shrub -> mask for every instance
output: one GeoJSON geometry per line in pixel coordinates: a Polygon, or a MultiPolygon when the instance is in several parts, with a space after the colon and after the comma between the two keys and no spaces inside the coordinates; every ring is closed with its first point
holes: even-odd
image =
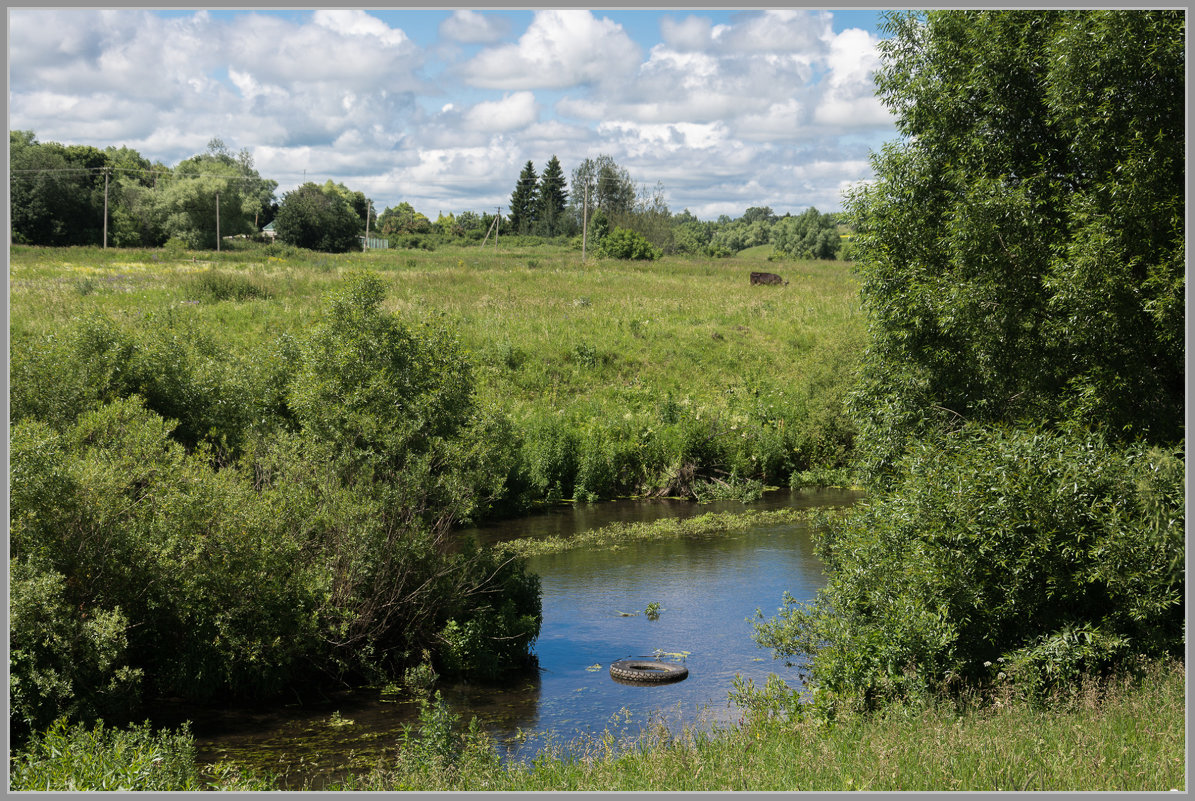
{"type": "Polygon", "coordinates": [[[660,258],[662,252],[653,246],[641,235],[633,231],[619,227],[615,227],[601,239],[599,250],[601,254],[612,258],[632,260],[654,260],[660,258]]]}
{"type": "Polygon", "coordinates": [[[141,670],[127,666],[127,619],[119,609],[79,608],[66,601],[66,577],[54,572],[39,572],[23,560],[13,560],[10,565],[9,641],[11,731],[18,741],[62,716],[86,720],[123,715],[135,705],[140,691],[141,670]]]}
{"type": "Polygon", "coordinates": [[[1183,470],[1181,454],[1135,446],[1120,451],[1095,434],[965,428],[957,434],[915,444],[901,468],[898,486],[858,507],[819,536],[817,547],[830,580],[811,605],[788,598],[778,617],[757,624],[757,639],[780,655],[811,657],[814,687],[826,697],[866,704],[885,697],[940,689],[955,682],[980,685],[1011,677],[1025,694],[1037,695],[1084,672],[1099,673],[1130,654],[1158,655],[1179,652],[1183,638],[1183,470]]]}

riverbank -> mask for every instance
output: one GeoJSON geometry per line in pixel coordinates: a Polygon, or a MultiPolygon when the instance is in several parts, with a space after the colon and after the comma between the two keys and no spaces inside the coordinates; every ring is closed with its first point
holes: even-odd
{"type": "Polygon", "coordinates": [[[1124,674],[1104,682],[1089,681],[1070,696],[1056,696],[1044,708],[1006,698],[961,710],[939,702],[920,706],[891,705],[872,715],[848,717],[828,725],[821,720],[762,720],[714,733],[659,731],[632,746],[602,737],[593,738],[585,756],[576,759],[544,758],[529,766],[497,767],[480,743],[468,743],[454,763],[402,758],[340,788],[364,790],[425,789],[443,790],[644,791],[810,790],[931,791],[1164,791],[1185,789],[1185,667],[1180,663],[1152,663],[1137,679],[1124,674]]]}
{"type": "MultiPolygon", "coordinates": [[[[500,766],[484,736],[450,728],[451,718],[431,706],[421,722],[422,745],[413,739],[387,763],[332,790],[561,791],[869,790],[874,791],[1185,791],[1185,669],[1182,663],[1156,663],[1145,666],[1136,679],[1124,674],[1104,682],[1087,682],[1080,690],[1042,707],[1006,699],[961,710],[940,703],[920,706],[891,705],[872,715],[843,718],[830,725],[813,719],[792,721],[763,719],[711,733],[657,730],[638,742],[619,741],[606,734],[588,739],[580,757],[566,759],[548,750],[531,765],[500,766]]],[[[193,762],[180,766],[179,756],[187,757],[189,736],[152,739],[111,738],[107,744],[79,735],[65,748],[61,734],[43,749],[34,746],[16,756],[10,789],[132,788],[137,789],[273,789],[273,782],[227,764],[201,770],[193,762]],[[175,770],[164,778],[153,758],[175,770]]]]}

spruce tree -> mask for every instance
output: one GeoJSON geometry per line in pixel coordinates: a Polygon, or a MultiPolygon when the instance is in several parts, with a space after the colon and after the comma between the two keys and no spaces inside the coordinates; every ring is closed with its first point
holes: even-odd
{"type": "Polygon", "coordinates": [[[526,234],[530,232],[536,218],[537,196],[537,189],[538,179],[532,162],[528,161],[522,171],[511,197],[511,205],[509,217],[512,228],[519,234],[526,234]]]}
{"type": "Polygon", "coordinates": [[[540,178],[537,208],[537,218],[541,232],[547,236],[554,236],[563,232],[566,223],[565,210],[567,197],[566,182],[561,166],[557,157],[553,154],[540,178]]]}

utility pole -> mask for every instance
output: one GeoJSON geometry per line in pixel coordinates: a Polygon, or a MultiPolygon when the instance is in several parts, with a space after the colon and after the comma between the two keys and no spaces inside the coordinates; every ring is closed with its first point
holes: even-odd
{"type": "Polygon", "coordinates": [[[500,228],[501,209],[500,205],[497,209],[497,214],[495,222],[495,250],[497,250],[498,244],[498,232],[500,228]]]}
{"type": "Polygon", "coordinates": [[[219,192],[216,192],[216,244],[216,249],[218,253],[220,250],[220,229],[219,206],[219,192]]]}
{"type": "Polygon", "coordinates": [[[588,180],[585,186],[583,197],[583,230],[582,253],[582,265],[584,265],[586,253],[587,231],[587,204],[589,189],[588,180]]]}
{"type": "Polygon", "coordinates": [[[105,168],[105,184],[104,207],[103,236],[103,248],[107,249],[108,208],[109,182],[109,176],[110,172],[108,168],[105,168]]]}

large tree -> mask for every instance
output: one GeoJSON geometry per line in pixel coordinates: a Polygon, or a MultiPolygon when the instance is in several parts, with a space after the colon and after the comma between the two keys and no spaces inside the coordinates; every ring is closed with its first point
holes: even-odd
{"type": "Polygon", "coordinates": [[[536,220],[538,201],[538,179],[532,161],[528,161],[522,170],[515,188],[511,196],[511,204],[509,217],[512,228],[519,234],[525,234],[530,233],[536,220]]]}
{"type": "Polygon", "coordinates": [[[934,12],[890,17],[876,83],[903,136],[873,159],[876,180],[851,198],[870,339],[854,404],[870,490],[868,501],[829,526],[816,546],[829,580],[809,604],[788,597],[778,619],[758,625],[758,639],[782,656],[809,656],[814,707],[831,712],[839,702],[870,707],[879,699],[985,687],[1045,698],[1054,687],[1146,658],[1182,655],[1185,636],[1183,409],[1184,18],[1181,11],[934,12]]]}
{"type": "Polygon", "coordinates": [[[599,209],[608,216],[616,219],[632,212],[636,201],[637,193],[628,171],[617,164],[611,156],[603,154],[594,159],[587,158],[572,172],[571,189],[571,203],[578,220],[586,207],[591,215],[599,209]]]}
{"type": "Polygon", "coordinates": [[[851,197],[858,262],[871,333],[862,388],[854,400],[869,468],[881,474],[913,436],[970,422],[1072,421],[1123,440],[1177,441],[1182,435],[1183,406],[1184,184],[1184,17],[1180,11],[1067,11],[934,12],[890,17],[877,82],[879,95],[895,114],[901,138],[872,157],[876,180],[851,197]]]}
{"type": "MultiPolygon", "coordinates": [[[[772,232],[772,237],[776,250],[794,257],[804,259],[834,259],[840,248],[840,240],[834,215],[819,213],[815,207],[811,207],[799,216],[788,216],[776,222],[772,232]]],[[[759,224],[763,221],[758,220],[751,225],[759,224]]]]}
{"type": "Polygon", "coordinates": [[[220,139],[212,139],[205,152],[179,163],[160,190],[165,216],[165,227],[169,235],[182,239],[193,247],[216,247],[217,223],[220,237],[256,232],[255,223],[259,215],[272,201],[278,182],[261,178],[253,166],[253,159],[246,149],[234,155],[220,139]]]}
{"type": "Polygon", "coordinates": [[[295,190],[285,194],[274,221],[278,238],[285,243],[305,248],[327,252],[346,252],[357,247],[359,234],[363,231],[363,222],[345,196],[331,182],[323,187],[313,183],[306,183],[295,190]]]}
{"type": "Polygon", "coordinates": [[[537,221],[541,232],[547,236],[554,236],[563,233],[567,220],[565,214],[567,199],[567,183],[558,158],[553,154],[540,177],[537,201],[537,221]]]}
{"type": "Polygon", "coordinates": [[[430,232],[432,224],[426,216],[416,211],[410,203],[404,201],[394,207],[388,207],[376,220],[378,228],[384,235],[419,234],[430,232]]]}
{"type": "Polygon", "coordinates": [[[12,131],[10,135],[10,202],[13,242],[43,245],[68,245],[101,244],[103,217],[104,170],[109,164],[103,152],[88,146],[66,146],[56,143],[39,143],[31,131],[12,131]]]}

